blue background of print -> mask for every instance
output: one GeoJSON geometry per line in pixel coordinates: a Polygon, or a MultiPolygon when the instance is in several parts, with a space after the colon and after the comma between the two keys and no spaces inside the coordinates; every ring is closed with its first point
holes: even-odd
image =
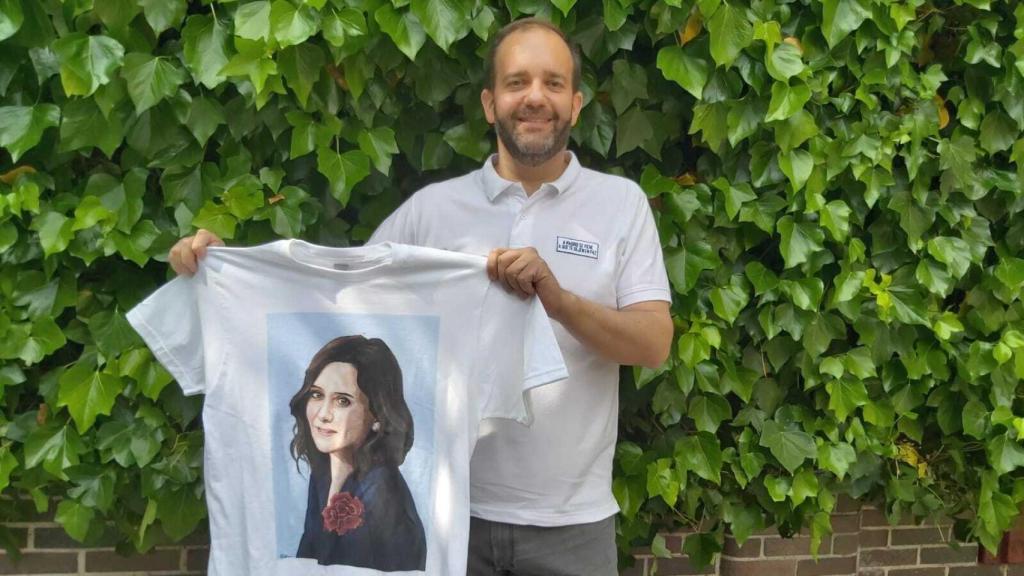
{"type": "Polygon", "coordinates": [[[289,449],[293,434],[294,419],[289,410],[288,402],[301,387],[306,367],[314,354],[331,339],[346,335],[360,335],[383,340],[396,356],[402,371],[405,400],[413,416],[415,437],[413,445],[400,469],[412,494],[429,542],[433,504],[429,497],[432,487],[436,369],[440,320],[436,316],[414,315],[298,313],[267,314],[269,399],[272,445],[271,449],[278,557],[294,557],[303,529],[308,493],[308,466],[300,462],[301,475],[297,470],[289,449]]]}

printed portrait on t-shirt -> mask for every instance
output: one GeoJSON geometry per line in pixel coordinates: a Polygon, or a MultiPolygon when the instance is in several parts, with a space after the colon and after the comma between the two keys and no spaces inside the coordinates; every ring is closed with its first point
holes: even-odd
{"type": "Polygon", "coordinates": [[[416,434],[420,430],[432,430],[433,397],[437,330],[437,318],[420,316],[300,314],[276,314],[268,317],[269,351],[270,376],[274,381],[271,408],[275,431],[274,467],[278,542],[278,556],[311,559],[322,565],[343,565],[383,571],[421,571],[425,568],[427,541],[423,511],[427,513],[432,450],[421,450],[433,440],[416,434]],[[308,343],[331,330],[335,333],[309,348],[308,343]]]}

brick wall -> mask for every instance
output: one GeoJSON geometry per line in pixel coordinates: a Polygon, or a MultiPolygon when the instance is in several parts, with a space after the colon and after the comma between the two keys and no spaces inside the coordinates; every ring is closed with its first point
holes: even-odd
{"type": "Polygon", "coordinates": [[[702,574],[721,576],[1024,576],[1024,565],[978,565],[978,545],[965,543],[955,550],[948,545],[952,525],[915,525],[908,522],[892,527],[881,512],[873,508],[859,508],[854,502],[847,500],[840,504],[832,518],[833,535],[822,543],[817,561],[809,553],[809,537],[799,535],[789,539],[780,538],[773,528],[756,534],[739,547],[733,538],[727,538],[725,548],[713,566],[703,569],[696,569],[680,550],[685,533],[666,534],[666,543],[672,554],[671,558],[656,558],[647,550],[638,551],[636,565],[622,574],[628,576],[676,576],[702,574]]]}
{"type": "MultiPolygon", "coordinates": [[[[958,551],[947,545],[951,529],[950,525],[912,525],[890,526],[882,513],[872,508],[860,508],[854,501],[842,500],[832,519],[833,534],[823,542],[817,561],[809,555],[809,537],[800,535],[784,540],[772,528],[755,535],[740,546],[730,537],[715,564],[705,569],[695,569],[681,552],[684,533],[666,534],[666,543],[673,557],[656,559],[646,550],[637,550],[637,565],[624,572],[624,576],[677,576],[703,574],[721,576],[1024,576],[1024,565],[995,566],[979,565],[977,544],[961,545],[958,551]]],[[[19,540],[22,550],[21,561],[15,564],[5,553],[0,553],[0,574],[11,575],[69,574],[119,576],[177,576],[204,574],[208,550],[205,533],[200,532],[173,546],[158,546],[145,555],[121,556],[108,544],[84,549],[68,537],[50,517],[41,517],[28,522],[5,524],[19,540]]]]}

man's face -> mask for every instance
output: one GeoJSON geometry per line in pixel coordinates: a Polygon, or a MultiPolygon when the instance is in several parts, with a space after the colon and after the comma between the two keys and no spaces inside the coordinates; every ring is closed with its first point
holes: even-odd
{"type": "Polygon", "coordinates": [[[572,89],[573,60],[569,49],[558,35],[542,28],[528,28],[516,32],[505,38],[498,50],[495,61],[495,83],[493,91],[485,89],[480,96],[488,122],[494,124],[500,143],[514,160],[527,166],[539,166],[566,148],[571,128],[577,120],[582,103],[582,94],[572,89]]]}

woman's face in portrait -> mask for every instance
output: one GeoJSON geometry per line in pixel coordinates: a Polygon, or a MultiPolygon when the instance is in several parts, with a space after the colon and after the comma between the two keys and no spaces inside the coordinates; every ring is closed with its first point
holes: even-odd
{"type": "Polygon", "coordinates": [[[306,409],[306,414],[314,444],[319,451],[325,453],[356,450],[363,444],[369,432],[374,419],[369,407],[368,400],[357,384],[357,369],[349,363],[333,362],[324,367],[310,389],[306,409]]]}

